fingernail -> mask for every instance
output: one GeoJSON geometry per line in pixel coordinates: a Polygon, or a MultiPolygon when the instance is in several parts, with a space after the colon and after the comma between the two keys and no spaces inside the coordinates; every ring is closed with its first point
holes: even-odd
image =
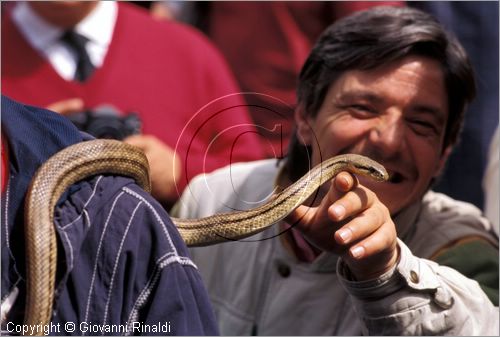
{"type": "Polygon", "coordinates": [[[365,251],[364,247],[360,246],[354,247],[356,248],[351,249],[351,255],[355,258],[359,258],[363,256],[365,251]]]}
{"type": "Polygon", "coordinates": [[[346,185],[349,185],[349,180],[345,177],[341,177],[342,182],[346,185]]]}
{"type": "Polygon", "coordinates": [[[333,212],[337,218],[338,219],[340,220],[344,215],[345,213],[345,209],[344,207],[340,205],[337,205],[333,207],[333,212]]]}
{"type": "Polygon", "coordinates": [[[338,234],[341,238],[344,243],[346,243],[351,239],[352,235],[351,231],[348,229],[343,229],[338,231],[338,234]]]}

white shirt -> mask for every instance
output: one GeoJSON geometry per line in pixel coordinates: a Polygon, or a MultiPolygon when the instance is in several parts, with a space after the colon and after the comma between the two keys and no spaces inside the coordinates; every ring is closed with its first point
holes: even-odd
{"type": "MultiPolygon", "coordinates": [[[[31,46],[39,52],[42,56],[48,60],[59,75],[69,81],[73,79],[76,71],[77,63],[76,55],[73,50],[60,40],[64,30],[46,21],[35,12],[27,2],[21,2],[13,10],[12,17],[15,24],[31,46]]],[[[75,31],[89,40],[86,46],[86,50],[93,65],[97,68],[102,65],[112,38],[114,28],[117,16],[117,4],[113,1],[99,1],[96,7],[81,21],[74,28],[75,31]]]]}

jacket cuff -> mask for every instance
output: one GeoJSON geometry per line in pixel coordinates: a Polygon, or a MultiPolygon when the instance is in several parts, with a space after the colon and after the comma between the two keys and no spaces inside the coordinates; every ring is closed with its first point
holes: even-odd
{"type": "Polygon", "coordinates": [[[415,305],[427,303],[431,300],[444,310],[452,307],[453,299],[448,290],[442,287],[438,276],[437,263],[415,257],[404,243],[398,239],[398,243],[400,250],[400,258],[397,264],[390,270],[375,279],[363,281],[354,281],[349,278],[349,269],[343,260],[339,259],[337,269],[340,282],[349,294],[353,296],[357,310],[363,311],[366,316],[390,315],[404,310],[415,305]]]}

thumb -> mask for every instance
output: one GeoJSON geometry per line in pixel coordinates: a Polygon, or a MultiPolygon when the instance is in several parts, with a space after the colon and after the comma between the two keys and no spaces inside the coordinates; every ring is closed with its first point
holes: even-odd
{"type": "Polygon", "coordinates": [[[305,234],[306,234],[310,231],[315,227],[314,223],[323,223],[324,221],[328,221],[328,210],[330,203],[327,196],[325,196],[317,207],[313,207],[305,205],[300,205],[289,214],[285,219],[286,222],[300,230],[305,234]]]}
{"type": "Polygon", "coordinates": [[[295,227],[305,234],[311,229],[315,215],[316,209],[313,207],[309,207],[305,205],[300,205],[295,209],[284,219],[290,226],[295,227]]]}
{"type": "Polygon", "coordinates": [[[355,178],[350,174],[346,172],[343,172],[330,182],[330,186],[328,190],[325,194],[319,194],[322,195],[320,203],[316,207],[312,207],[304,205],[299,206],[288,215],[285,219],[286,222],[293,226],[297,226],[297,228],[306,233],[314,227],[314,223],[330,223],[331,221],[329,214],[329,208],[348,191],[352,188],[355,183],[355,178]]]}
{"type": "Polygon", "coordinates": [[[304,205],[300,205],[295,209],[290,213],[290,214],[286,216],[284,220],[291,225],[295,225],[299,223],[307,223],[311,221],[312,213],[312,208],[304,205]]]}

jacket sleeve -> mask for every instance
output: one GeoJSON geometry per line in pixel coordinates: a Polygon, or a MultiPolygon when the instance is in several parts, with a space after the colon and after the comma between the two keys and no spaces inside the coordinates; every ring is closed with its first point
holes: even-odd
{"type": "Polygon", "coordinates": [[[494,305],[498,306],[499,288],[499,255],[498,248],[491,243],[481,238],[466,238],[456,243],[452,246],[442,251],[431,259],[442,265],[450,267],[456,270],[466,277],[476,280],[487,295],[494,305]]]}
{"type": "MultiPolygon", "coordinates": [[[[132,253],[136,255],[132,264],[137,266],[133,273],[125,274],[124,278],[137,276],[133,287],[125,287],[124,299],[133,298],[133,305],[126,320],[129,335],[214,335],[218,334],[214,316],[207,293],[196,266],[190,258],[185,245],[178,233],[174,225],[165,211],[145,193],[138,189],[124,188],[124,192],[139,202],[137,213],[137,230],[132,237],[133,241],[142,241],[140,245],[132,244],[132,253]]],[[[124,260],[122,271],[132,270],[124,260]]],[[[129,303],[125,303],[125,308],[130,307],[129,303]]],[[[121,316],[121,321],[126,317],[121,316]]]]}
{"type": "Polygon", "coordinates": [[[347,267],[340,258],[338,268],[339,276],[344,287],[350,294],[356,309],[364,325],[364,333],[374,335],[499,335],[499,310],[492,303],[476,281],[468,278],[451,268],[440,265],[432,261],[415,257],[403,242],[399,241],[401,252],[400,261],[394,268],[377,279],[359,282],[349,280],[347,267]]]}
{"type": "Polygon", "coordinates": [[[59,331],[63,334],[90,335],[124,334],[131,335],[218,335],[215,318],[203,283],[196,266],[191,260],[186,246],[167,213],[152,197],[130,181],[120,177],[100,177],[88,184],[80,184],[78,192],[72,194],[59,209],[65,212],[57,212],[57,228],[61,242],[61,265],[58,271],[63,277],[59,279],[53,323],[63,325],[69,322],[74,324],[75,331],[59,331]]]}
{"type": "Polygon", "coordinates": [[[172,258],[166,258],[158,262],[157,269],[152,276],[151,281],[142,291],[130,316],[132,320],[128,322],[128,333],[132,335],[217,335],[218,331],[214,319],[212,310],[207,300],[206,291],[196,268],[190,260],[176,261],[172,258]]]}

